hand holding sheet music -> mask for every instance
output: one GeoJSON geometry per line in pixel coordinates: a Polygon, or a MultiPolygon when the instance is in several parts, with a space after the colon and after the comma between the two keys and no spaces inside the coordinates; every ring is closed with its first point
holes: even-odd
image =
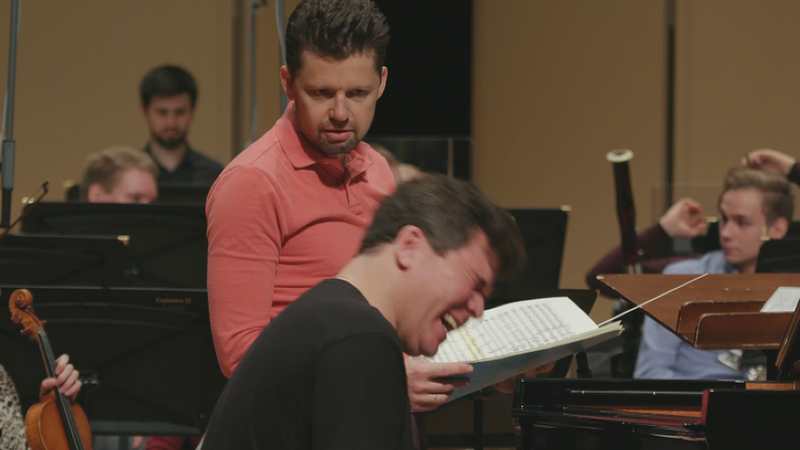
{"type": "Polygon", "coordinates": [[[470,362],[476,370],[469,375],[470,385],[455,392],[451,400],[536,368],[609,339],[620,332],[621,326],[617,322],[600,328],[567,297],[558,297],[517,302],[486,311],[483,317],[470,319],[460,328],[450,331],[435,356],[429,359],[433,362],[470,362]]]}

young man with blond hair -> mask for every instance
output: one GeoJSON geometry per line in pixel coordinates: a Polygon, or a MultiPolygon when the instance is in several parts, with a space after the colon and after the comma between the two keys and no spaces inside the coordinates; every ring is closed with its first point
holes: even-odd
{"type": "Polygon", "coordinates": [[[156,163],[147,154],[129,147],[119,146],[104,149],[89,156],[81,185],[81,195],[83,199],[93,203],[134,203],[145,204],[157,200],[158,192],[156,181],[159,172],[156,163]]]}
{"type": "MultiPolygon", "coordinates": [[[[709,252],[699,258],[684,260],[669,265],[664,269],[663,274],[704,274],[754,273],[762,239],[780,239],[785,236],[792,218],[794,204],[788,181],[781,175],[760,170],[739,167],[731,169],[725,176],[718,204],[720,218],[719,229],[721,249],[709,252]]],[[[697,350],[651,319],[646,318],[634,375],[635,378],[676,379],[730,379],[747,377],[741,368],[733,368],[726,365],[728,351],[707,351],[697,350]]]]}

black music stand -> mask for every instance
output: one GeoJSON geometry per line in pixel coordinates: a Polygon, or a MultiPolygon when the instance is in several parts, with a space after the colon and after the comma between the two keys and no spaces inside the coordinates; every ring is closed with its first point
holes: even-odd
{"type": "MultiPolygon", "coordinates": [[[[45,327],[56,354],[67,353],[86,383],[80,401],[96,434],[160,435],[198,435],[202,433],[225,382],[215,355],[208,319],[207,293],[203,290],[70,288],[66,287],[28,287],[34,298],[33,306],[39,318],[47,321],[45,327]]],[[[0,361],[16,384],[24,407],[38,401],[38,385],[46,375],[36,343],[20,335],[21,326],[6,320],[0,324],[0,361]]],[[[1,300],[5,302],[16,287],[2,286],[1,300]]]]}
{"type": "Polygon", "coordinates": [[[167,183],[158,185],[158,196],[157,203],[200,204],[205,205],[206,199],[211,186],[209,183],[204,185],[189,183],[167,183]]]}
{"type": "Polygon", "coordinates": [[[121,286],[124,282],[124,273],[125,261],[131,257],[123,242],[113,237],[65,236],[53,235],[9,235],[0,242],[0,284],[66,285],[73,286],[121,286]]]}
{"type": "MultiPolygon", "coordinates": [[[[497,282],[490,298],[486,300],[486,308],[498,306],[515,301],[558,296],[566,296],[570,298],[588,314],[593,306],[596,296],[595,292],[578,290],[564,291],[558,290],[566,233],[568,214],[565,209],[507,209],[514,217],[522,235],[527,255],[527,261],[521,272],[511,279],[497,282]]],[[[558,363],[552,374],[557,377],[565,376],[571,362],[571,356],[558,363]]]]}
{"type": "Polygon", "coordinates": [[[22,221],[22,231],[29,233],[46,233],[64,235],[81,235],[130,236],[128,248],[131,256],[127,267],[129,274],[127,285],[140,286],[184,288],[206,288],[207,256],[206,221],[204,204],[152,204],[146,205],[132,204],[82,203],[39,203],[22,221]]]}
{"type": "Polygon", "coordinates": [[[785,238],[778,240],[770,240],[763,243],[759,251],[756,269],[756,273],[800,273],[800,239],[791,239],[785,238]]]}
{"type": "Polygon", "coordinates": [[[559,284],[566,234],[568,215],[567,211],[560,209],[507,209],[514,217],[521,232],[528,258],[524,267],[514,278],[496,283],[490,301],[503,303],[532,298],[525,295],[533,289],[557,289],[559,284]]]}
{"type": "MultiPolygon", "coordinates": [[[[594,303],[596,292],[589,290],[558,290],[568,216],[567,211],[563,209],[507,209],[515,218],[520,229],[528,258],[525,265],[518,275],[508,280],[497,282],[491,297],[486,300],[486,309],[515,301],[558,296],[566,296],[570,298],[588,314],[594,303]]],[[[504,446],[513,447],[515,443],[515,435],[511,433],[484,434],[484,403],[493,388],[488,388],[464,398],[473,400],[473,434],[431,434],[426,436],[428,447],[471,447],[482,450],[484,443],[490,446],[504,446]]],[[[572,360],[571,356],[558,361],[551,376],[563,377],[568,370],[572,360]]],[[[463,405],[460,400],[439,409],[452,410],[452,405],[463,405]]]]}
{"type": "MultiPolygon", "coordinates": [[[[696,237],[691,240],[691,247],[695,253],[703,254],[709,251],[721,249],[719,238],[719,222],[713,222],[709,224],[706,234],[696,237]]],[[[786,240],[800,240],[800,222],[794,221],[789,224],[787,232],[783,239],[786,240]]]]}

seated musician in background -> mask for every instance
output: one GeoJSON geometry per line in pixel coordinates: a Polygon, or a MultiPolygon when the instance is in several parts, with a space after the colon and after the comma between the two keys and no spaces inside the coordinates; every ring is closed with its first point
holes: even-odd
{"type": "MultiPolygon", "coordinates": [[[[218,402],[207,429],[203,446],[204,450],[225,449],[319,448],[376,449],[412,448],[411,416],[403,354],[434,356],[447,331],[483,314],[484,298],[490,294],[495,279],[520,269],[525,258],[521,235],[512,217],[473,185],[434,174],[400,185],[396,193],[382,201],[364,238],[359,253],[333,278],[322,281],[285,308],[258,336],[236,368],[218,402]]],[[[430,404],[440,403],[433,393],[430,404]]]]}
{"type": "MultiPolygon", "coordinates": [[[[642,264],[643,273],[660,273],[670,264],[684,259],[696,257],[700,255],[683,255],[666,258],[651,258],[660,251],[671,247],[672,239],[679,238],[690,239],[701,235],[706,227],[700,204],[691,199],[685,198],[675,203],[660,219],[657,223],[641,232],[637,236],[642,255],[642,264]]],[[[762,149],[749,152],[742,160],[742,166],[767,171],[786,176],[794,183],[800,184],[800,164],[794,158],[774,150],[762,149]]],[[[586,274],[586,284],[609,297],[616,297],[615,293],[597,279],[598,274],[622,273],[624,267],[622,248],[618,246],[610,251],[593,267],[586,274]]],[[[654,326],[651,322],[650,329],[654,326]]]]}
{"type": "MultiPolygon", "coordinates": [[[[682,255],[665,258],[654,258],[654,255],[663,254],[667,248],[671,251],[673,239],[680,238],[689,239],[699,236],[707,227],[699,204],[690,198],[683,198],[677,202],[653,225],[638,234],[637,241],[640,249],[642,273],[661,273],[665,266],[673,262],[698,255],[682,255]]],[[[615,378],[633,378],[637,354],[641,343],[641,329],[644,318],[642,312],[634,312],[623,317],[623,323],[626,328],[620,346],[620,352],[613,355],[600,355],[599,374],[608,369],[608,376],[615,378]],[[603,358],[609,358],[607,369],[603,363],[603,358]]],[[[617,297],[616,293],[596,278],[601,274],[624,273],[624,263],[622,247],[618,246],[603,257],[586,274],[586,284],[608,297],[617,297]]],[[[615,308],[615,315],[625,310],[615,308]]]]}
{"type": "MultiPolygon", "coordinates": [[[[4,368],[0,364],[0,449],[7,450],[28,450],[24,421],[18,394],[13,382],[4,368]]],[[[44,396],[57,386],[63,394],[74,400],[81,388],[81,383],[78,379],[79,373],[69,362],[69,355],[61,355],[56,361],[56,378],[45,378],[40,385],[40,398],[44,396]]]]}
{"type": "Polygon", "coordinates": [[[372,147],[382,156],[387,160],[395,182],[397,184],[415,179],[425,175],[426,174],[415,165],[400,162],[394,154],[384,146],[377,144],[371,144],[372,147]]]}
{"type": "MultiPolygon", "coordinates": [[[[637,239],[643,256],[642,265],[643,273],[661,273],[668,264],[690,257],[688,256],[679,256],[668,258],[651,259],[647,257],[666,247],[670,247],[673,239],[680,238],[691,239],[705,232],[706,226],[700,204],[691,199],[683,198],[674,204],[655,224],[638,234],[637,239]]],[[[771,149],[762,149],[749,152],[741,161],[742,166],[771,172],[788,177],[789,181],[800,185],[800,163],[790,156],[771,149]]],[[[605,255],[586,275],[586,283],[593,289],[599,290],[606,296],[615,297],[616,293],[612,291],[595,277],[600,274],[621,273],[624,265],[622,249],[618,246],[605,255]]]]}
{"type": "MultiPolygon", "coordinates": [[[[783,176],[760,170],[734,167],[725,177],[718,205],[720,218],[719,230],[721,250],[711,251],[701,257],[673,263],[664,269],[663,274],[699,274],[754,273],[762,238],[777,239],[783,238],[792,219],[794,203],[788,182],[783,176]]],[[[730,362],[730,351],[702,351],[696,349],[650,318],[646,318],[634,378],[673,379],[726,379],[747,378],[742,368],[730,362]]]]}
{"type": "Polygon", "coordinates": [[[210,186],[221,172],[223,168],[221,164],[194,150],[187,144],[187,136],[197,101],[198,90],[194,79],[190,73],[182,68],[174,66],[162,66],[154,69],[145,76],[140,85],[141,111],[150,131],[150,138],[144,149],[156,162],[159,168],[158,184],[171,183],[205,185],[210,186]]]}
{"type": "Polygon", "coordinates": [[[119,146],[102,150],[89,156],[87,165],[81,185],[81,199],[94,203],[134,203],[143,204],[150,203],[156,200],[158,196],[158,190],[156,182],[158,175],[158,168],[154,161],[147,154],[129,147],[119,146]]]}
{"type": "MultiPolygon", "coordinates": [[[[96,203],[148,204],[157,200],[158,194],[157,178],[159,174],[159,168],[153,159],[146,153],[127,146],[114,146],[89,155],[87,164],[80,187],[81,200],[96,203]]],[[[119,446],[119,436],[94,436],[92,446],[94,450],[117,450],[119,446]]],[[[143,438],[138,436],[131,440],[130,448],[137,449],[142,447],[143,438]]]]}
{"type": "MultiPolygon", "coordinates": [[[[672,205],[668,211],[654,224],[637,235],[637,241],[640,247],[642,259],[641,264],[643,273],[661,273],[668,264],[684,259],[690,256],[680,256],[652,259],[651,255],[656,254],[661,250],[671,246],[672,240],[680,238],[691,239],[700,235],[706,230],[707,225],[700,204],[689,198],[682,198],[672,205]]],[[[624,264],[622,248],[618,245],[597,262],[587,273],[585,277],[586,284],[593,289],[600,290],[602,294],[612,298],[618,295],[597,279],[597,275],[603,274],[622,273],[624,264]]]]}

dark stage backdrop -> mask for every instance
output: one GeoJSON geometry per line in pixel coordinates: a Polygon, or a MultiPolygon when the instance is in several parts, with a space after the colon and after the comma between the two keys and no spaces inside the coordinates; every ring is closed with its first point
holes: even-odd
{"type": "Polygon", "coordinates": [[[469,136],[471,111],[472,0],[375,0],[376,4],[387,17],[391,31],[391,39],[386,61],[389,72],[387,88],[378,104],[376,115],[368,137],[389,136],[469,136]]]}

